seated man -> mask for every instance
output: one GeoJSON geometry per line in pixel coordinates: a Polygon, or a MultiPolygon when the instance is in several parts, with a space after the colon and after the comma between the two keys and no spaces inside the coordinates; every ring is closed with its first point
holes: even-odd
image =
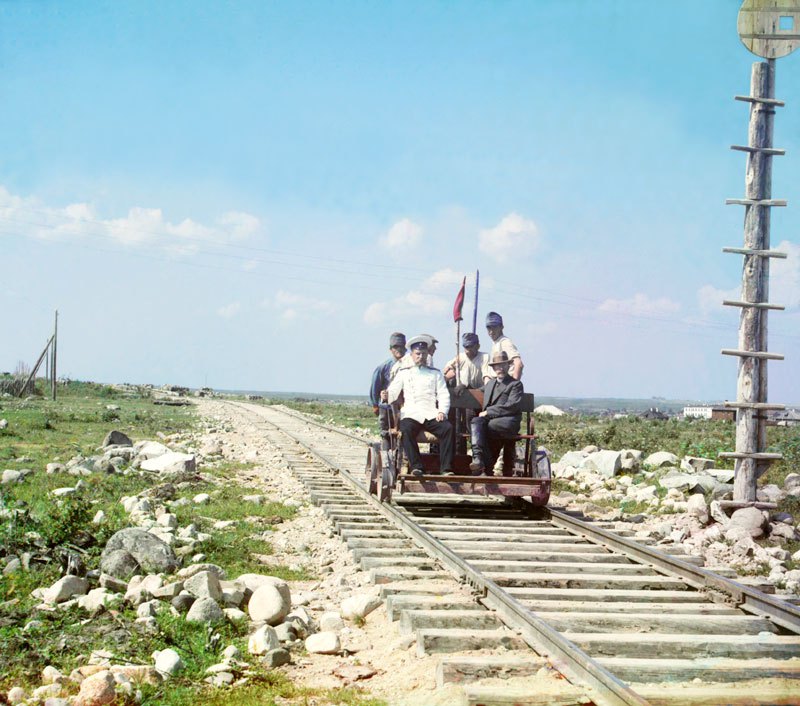
{"type": "Polygon", "coordinates": [[[504,475],[512,475],[514,463],[514,445],[505,446],[505,442],[519,434],[522,415],[521,408],[523,397],[523,387],[521,382],[510,377],[509,372],[510,361],[507,353],[503,351],[494,355],[489,364],[494,369],[495,377],[486,384],[484,391],[483,410],[471,421],[471,437],[473,457],[470,469],[474,475],[485,475],[488,469],[493,468],[500,450],[505,448],[503,470],[504,475]]]}
{"type": "Polygon", "coordinates": [[[442,374],[439,370],[428,366],[427,361],[428,343],[424,336],[416,336],[409,341],[413,366],[399,370],[389,386],[387,398],[390,403],[398,399],[402,392],[404,400],[399,427],[402,434],[403,447],[408,460],[412,475],[425,475],[420,456],[417,436],[422,429],[435,435],[439,441],[440,451],[440,470],[443,475],[452,475],[453,451],[452,426],[447,420],[450,404],[449,393],[442,374]]]}

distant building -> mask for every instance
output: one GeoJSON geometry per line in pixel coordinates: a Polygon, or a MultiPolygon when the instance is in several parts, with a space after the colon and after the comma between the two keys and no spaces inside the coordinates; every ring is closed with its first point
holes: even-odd
{"type": "Polygon", "coordinates": [[[534,409],[534,413],[538,414],[542,414],[554,416],[562,416],[566,413],[554,405],[539,405],[534,409]]]}
{"type": "Polygon", "coordinates": [[[668,415],[662,412],[657,408],[652,408],[640,415],[642,419],[653,420],[666,420],[669,418],[668,415]]]}
{"type": "Polygon", "coordinates": [[[697,406],[688,406],[683,408],[683,414],[685,418],[695,418],[719,420],[732,421],[735,419],[735,410],[733,409],[719,406],[703,405],[697,406]]]}
{"type": "Polygon", "coordinates": [[[710,406],[703,405],[701,406],[690,406],[684,407],[683,412],[684,417],[712,419],[712,407],[710,406]]]}
{"type": "Polygon", "coordinates": [[[778,426],[796,426],[800,425],[800,411],[793,409],[777,411],[772,417],[772,421],[778,426]]]}

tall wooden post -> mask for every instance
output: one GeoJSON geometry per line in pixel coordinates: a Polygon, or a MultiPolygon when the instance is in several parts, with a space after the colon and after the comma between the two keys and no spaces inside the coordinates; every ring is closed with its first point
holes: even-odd
{"type": "Polygon", "coordinates": [[[57,345],[58,323],[58,311],[56,310],[55,314],[54,331],[52,345],[52,363],[51,367],[52,375],[51,385],[52,399],[55,401],[57,397],[57,345]]]}
{"type": "Polygon", "coordinates": [[[797,48],[795,22],[800,20],[800,4],[790,0],[780,7],[770,0],[744,0],[738,19],[739,35],[748,50],[768,60],[755,63],[752,68],[750,95],[735,98],[750,103],[750,117],[747,146],[732,146],[734,150],[746,152],[745,199],[729,199],[727,203],[745,206],[743,248],[724,248],[722,251],[743,255],[741,299],[737,301],[723,301],[724,305],[741,307],[738,349],[723,349],[722,354],[738,356],[737,401],[724,403],[736,409],[736,451],[719,455],[735,460],[734,495],[732,506],[740,507],[757,503],[757,481],[773,461],[781,459],[782,455],[766,452],[766,421],[769,410],[784,409],[784,405],[768,403],[767,365],[769,360],[783,360],[783,355],[768,352],[768,310],[783,310],[784,306],[768,303],[770,258],[785,258],[786,254],[770,250],[771,207],[786,206],[786,201],[772,198],[772,156],[785,154],[784,150],[773,148],[773,128],[775,109],[785,104],[775,99],[775,60],[797,48]]]}

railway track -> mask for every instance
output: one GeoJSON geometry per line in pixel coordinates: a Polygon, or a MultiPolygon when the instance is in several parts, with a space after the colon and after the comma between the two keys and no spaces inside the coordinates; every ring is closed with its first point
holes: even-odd
{"type": "Polygon", "coordinates": [[[529,694],[505,694],[467,687],[465,704],[595,703],[600,704],[800,704],[800,612],[795,606],[700,568],[693,557],[665,554],[604,523],[582,521],[560,511],[473,497],[396,496],[393,505],[380,504],[364,487],[367,440],[282,408],[229,402],[250,419],[257,414],[269,439],[283,449],[285,458],[308,489],[310,498],[322,507],[357,560],[381,587],[390,618],[399,620],[401,631],[415,633],[418,653],[443,653],[437,676],[440,683],[496,676],[529,676],[548,663],[570,680],[558,701],[529,694]],[[474,649],[481,653],[471,657],[450,657],[446,654],[474,649]],[[505,647],[506,654],[484,654],[505,647]]]}

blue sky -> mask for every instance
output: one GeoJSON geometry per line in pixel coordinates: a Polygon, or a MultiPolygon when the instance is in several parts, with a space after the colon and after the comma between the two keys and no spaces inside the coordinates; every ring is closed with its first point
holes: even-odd
{"type": "MultiPolygon", "coordinates": [[[[735,33],[739,0],[644,3],[633,0],[541,0],[534,2],[0,2],[0,272],[0,371],[33,361],[48,337],[54,308],[60,311],[60,370],[73,378],[246,389],[363,393],[373,367],[384,358],[390,331],[431,332],[443,341],[435,362],[442,364],[455,350],[451,307],[462,276],[481,268],[480,323],[487,310],[500,310],[525,359],[525,388],[540,395],[735,398],[736,362],[718,350],[736,347],[738,314],[719,305],[723,297],[739,298],[741,259],[720,250],[742,242],[742,210],[723,201],[743,195],[745,157],[728,147],[747,141],[747,106],[732,97],[749,91],[751,56],[735,33]]],[[[777,61],[777,95],[788,103],[775,117],[775,142],[788,156],[775,159],[773,195],[791,202],[773,214],[772,244],[789,252],[789,260],[773,263],[771,299],[788,307],[770,317],[770,348],[788,357],[770,366],[771,400],[800,402],[800,52],[777,61]]]]}

